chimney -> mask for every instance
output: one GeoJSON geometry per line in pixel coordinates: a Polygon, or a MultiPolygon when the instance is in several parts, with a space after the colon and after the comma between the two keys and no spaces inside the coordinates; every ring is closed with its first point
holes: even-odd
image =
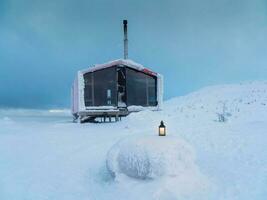
{"type": "Polygon", "coordinates": [[[127,20],[123,20],[124,30],[124,59],[128,59],[128,43],[127,28],[127,20]]]}

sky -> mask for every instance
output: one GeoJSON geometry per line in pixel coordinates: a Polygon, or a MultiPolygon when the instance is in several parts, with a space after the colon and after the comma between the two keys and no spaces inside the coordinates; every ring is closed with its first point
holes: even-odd
{"type": "Polygon", "coordinates": [[[216,84],[235,83],[246,81],[267,79],[267,0],[145,0],[48,0],[44,1],[32,0],[0,0],[0,107],[43,108],[66,108],[70,106],[70,89],[76,72],[87,67],[123,57],[123,37],[122,20],[128,18],[129,58],[164,75],[164,99],[183,95],[203,87],[216,84]]]}

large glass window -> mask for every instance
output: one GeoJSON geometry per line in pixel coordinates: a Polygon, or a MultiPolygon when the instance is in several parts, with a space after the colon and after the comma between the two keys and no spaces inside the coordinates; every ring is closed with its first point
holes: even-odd
{"type": "Polygon", "coordinates": [[[152,76],[136,70],[128,68],[122,68],[117,70],[116,66],[112,67],[93,72],[91,72],[84,74],[84,80],[85,86],[84,90],[85,106],[118,106],[122,107],[125,106],[125,102],[128,106],[132,105],[151,106],[157,106],[157,94],[156,90],[157,84],[156,77],[152,76]],[[124,82],[126,77],[126,83],[124,82]]]}
{"type": "Polygon", "coordinates": [[[117,72],[116,67],[111,67],[109,68],[108,68],[93,72],[93,76],[94,102],[94,106],[117,106],[117,72]]]}
{"type": "Polygon", "coordinates": [[[153,106],[157,105],[156,96],[156,77],[150,76],[141,72],[131,69],[127,68],[126,73],[126,79],[127,99],[127,106],[134,105],[149,106],[153,106]]]}

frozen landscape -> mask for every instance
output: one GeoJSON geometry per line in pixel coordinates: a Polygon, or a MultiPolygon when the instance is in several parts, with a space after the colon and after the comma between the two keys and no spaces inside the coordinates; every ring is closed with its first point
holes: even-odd
{"type": "MultiPolygon", "coordinates": [[[[213,200],[265,200],[267,196],[267,81],[258,81],[239,84],[214,86],[204,88],[185,96],[174,98],[164,102],[163,110],[158,112],[146,111],[131,114],[127,117],[116,123],[81,124],[72,122],[72,118],[68,110],[46,110],[0,109],[0,200],[103,200],[135,200],[139,199],[170,200],[176,199],[213,200]],[[121,158],[123,162],[126,156],[125,152],[137,151],[129,142],[127,147],[119,142],[130,138],[140,138],[142,145],[148,145],[152,157],[158,151],[169,156],[166,160],[170,163],[175,154],[182,159],[163,173],[157,165],[151,165],[152,174],[143,179],[137,179],[121,174],[114,177],[106,165],[114,170],[115,174],[120,172],[113,167],[114,161],[113,155],[107,155],[111,148],[117,148],[122,151],[121,158]],[[167,129],[167,136],[163,138],[158,137],[158,127],[161,120],[165,122],[167,129]],[[176,138],[178,142],[174,144],[164,141],[169,138],[176,138]],[[149,145],[149,140],[157,140],[157,146],[149,145]],[[183,167],[177,171],[177,163],[183,167]]],[[[121,171],[128,172],[121,163],[121,171]]],[[[159,159],[156,163],[162,163],[159,159]]]]}

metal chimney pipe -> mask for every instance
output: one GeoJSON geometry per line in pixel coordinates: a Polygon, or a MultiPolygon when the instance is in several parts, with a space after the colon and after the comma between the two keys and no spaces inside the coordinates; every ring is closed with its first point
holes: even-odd
{"type": "Polygon", "coordinates": [[[128,43],[127,28],[127,20],[123,20],[124,30],[124,59],[128,59],[128,43]]]}

